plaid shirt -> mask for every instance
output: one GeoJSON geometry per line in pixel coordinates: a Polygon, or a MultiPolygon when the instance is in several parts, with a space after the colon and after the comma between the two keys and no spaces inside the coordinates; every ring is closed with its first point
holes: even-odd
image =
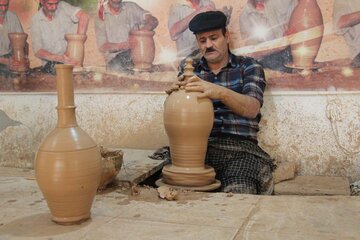
{"type": "MultiPolygon", "coordinates": [[[[229,55],[229,63],[216,75],[210,70],[204,58],[198,60],[194,60],[193,64],[195,74],[202,79],[207,81],[230,89],[238,93],[256,98],[262,107],[263,101],[263,95],[266,84],[265,75],[262,66],[253,59],[248,57],[236,56],[231,53],[229,55]]],[[[243,117],[234,113],[219,100],[213,100],[214,112],[214,123],[211,136],[220,136],[229,135],[242,138],[248,138],[257,142],[257,133],[259,129],[258,125],[261,118],[260,112],[254,119],[243,117]]],[[[180,76],[183,72],[184,64],[184,60],[180,67],[180,76]]]]}

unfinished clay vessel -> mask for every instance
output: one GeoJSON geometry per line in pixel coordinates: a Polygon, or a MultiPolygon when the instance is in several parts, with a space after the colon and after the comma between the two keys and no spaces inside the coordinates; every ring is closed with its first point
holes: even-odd
{"type": "Polygon", "coordinates": [[[9,32],[8,37],[10,41],[10,45],[12,50],[13,59],[19,63],[15,65],[10,64],[10,70],[12,71],[19,72],[23,72],[28,71],[29,67],[27,63],[27,57],[25,48],[28,35],[29,34],[23,33],[17,33],[13,32],[15,33],[10,33],[9,32]]]}
{"type": "Polygon", "coordinates": [[[84,44],[87,38],[88,37],[84,34],[66,34],[65,37],[67,44],[66,55],[72,59],[77,61],[78,63],[79,61],[79,66],[83,66],[84,56],[84,44]]]}
{"type": "MultiPolygon", "coordinates": [[[[167,98],[164,104],[164,123],[166,132],[169,138],[170,146],[170,152],[172,164],[165,166],[162,171],[164,183],[172,185],[187,186],[203,186],[211,184],[215,182],[215,172],[213,168],[205,165],[205,159],[207,148],[208,138],[212,129],[214,116],[212,101],[208,98],[204,98],[198,99],[199,92],[188,92],[181,88],[171,93],[167,98]]],[[[194,75],[191,59],[187,59],[184,75],[185,79],[194,75]]]]}
{"type": "Polygon", "coordinates": [[[155,53],[155,46],[153,37],[155,33],[154,31],[144,30],[131,30],[130,33],[129,37],[129,41],[131,45],[131,57],[134,64],[134,69],[137,70],[142,70],[146,71],[151,69],[153,61],[154,61],[155,53]]]}
{"type": "Polygon", "coordinates": [[[102,171],[100,151],[95,142],[91,139],[87,133],[78,126],[76,119],[74,101],[73,81],[72,72],[73,66],[60,64],[55,66],[56,70],[58,101],[57,111],[58,115],[57,127],[46,137],[40,146],[36,156],[35,169],[36,179],[41,190],[49,206],[52,216],[52,220],[60,224],[71,224],[81,222],[89,218],[92,204],[100,182],[102,171]]]}
{"type": "Polygon", "coordinates": [[[314,64],[315,59],[318,53],[321,43],[323,35],[324,30],[322,14],[316,0],[299,0],[297,5],[294,9],[289,22],[289,34],[293,34],[290,39],[291,39],[291,51],[293,59],[292,66],[306,69],[307,68],[311,68],[314,64]]]}

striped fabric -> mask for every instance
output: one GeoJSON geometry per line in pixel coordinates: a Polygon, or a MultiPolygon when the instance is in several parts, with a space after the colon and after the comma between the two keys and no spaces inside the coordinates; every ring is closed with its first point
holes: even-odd
{"type": "MultiPolygon", "coordinates": [[[[266,83],[264,72],[262,66],[252,58],[240,56],[236,56],[230,53],[229,61],[228,65],[221,70],[217,75],[211,72],[204,58],[198,60],[194,60],[194,73],[202,79],[228,88],[239,93],[253,97],[259,101],[262,106],[263,102],[263,93],[265,89],[266,83]]],[[[246,118],[235,114],[222,103],[218,100],[213,100],[214,112],[215,114],[214,125],[211,136],[215,136],[225,134],[230,134],[249,138],[255,141],[258,141],[256,135],[259,129],[258,124],[261,118],[260,112],[255,119],[246,118]]],[[[180,65],[180,76],[183,71],[183,64],[180,65]]]]}
{"type": "Polygon", "coordinates": [[[272,195],[274,186],[272,176],[272,172],[276,167],[269,155],[253,142],[248,140],[242,140],[228,136],[211,138],[209,140],[205,163],[215,168],[216,178],[221,181],[221,191],[246,194],[251,194],[272,195]]]}

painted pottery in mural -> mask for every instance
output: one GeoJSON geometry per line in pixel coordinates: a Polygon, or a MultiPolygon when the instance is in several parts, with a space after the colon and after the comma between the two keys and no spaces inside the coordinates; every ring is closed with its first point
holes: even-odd
{"type": "Polygon", "coordinates": [[[90,217],[90,209],[100,182],[102,171],[100,151],[95,142],[91,139],[87,133],[78,126],[76,119],[74,101],[73,79],[72,74],[73,66],[60,64],[56,66],[58,101],[57,111],[58,115],[57,127],[46,137],[40,146],[36,156],[35,169],[36,179],[41,190],[47,202],[51,212],[53,221],[60,224],[70,224],[82,222],[90,217]]]}
{"type": "Polygon", "coordinates": [[[314,64],[315,59],[318,53],[321,43],[323,35],[324,30],[322,14],[316,0],[299,0],[297,5],[294,9],[289,22],[289,34],[294,34],[290,37],[291,45],[291,51],[293,59],[293,63],[292,64],[294,67],[311,68],[314,64]]]}
{"type": "Polygon", "coordinates": [[[26,42],[28,35],[29,34],[23,33],[9,33],[8,35],[10,42],[11,47],[14,60],[18,62],[16,65],[10,65],[10,70],[12,71],[19,72],[23,72],[28,70],[27,58],[25,50],[26,42]]]}
{"type": "MultiPolygon", "coordinates": [[[[198,99],[199,92],[187,92],[182,88],[171,93],[167,98],[164,104],[164,123],[166,132],[169,138],[171,159],[172,163],[163,168],[163,182],[170,185],[187,186],[202,186],[211,184],[215,182],[215,172],[213,168],[205,165],[205,157],[207,149],[208,138],[212,129],[214,116],[213,111],[213,106],[212,101],[208,98],[204,98],[198,99]]],[[[193,75],[192,59],[187,59],[187,63],[185,69],[185,80],[193,75]]]]}
{"type": "Polygon", "coordinates": [[[83,66],[84,56],[84,44],[87,38],[88,37],[84,34],[66,34],[65,37],[67,44],[66,55],[72,59],[78,62],[79,62],[79,66],[83,66]]]}
{"type": "Polygon", "coordinates": [[[154,31],[142,30],[132,30],[131,32],[130,30],[129,40],[131,47],[131,57],[134,64],[134,69],[137,70],[142,70],[146,71],[151,69],[153,61],[154,61],[155,53],[155,45],[153,37],[155,33],[154,31]]]}

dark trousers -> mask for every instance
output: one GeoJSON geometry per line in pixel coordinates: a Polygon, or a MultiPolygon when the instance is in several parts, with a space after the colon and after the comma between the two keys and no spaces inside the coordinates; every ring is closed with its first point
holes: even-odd
{"type": "Polygon", "coordinates": [[[56,74],[55,67],[56,64],[62,64],[64,63],[53,61],[49,61],[44,65],[40,68],[40,70],[41,72],[54,75],[56,74]]]}
{"type": "Polygon", "coordinates": [[[292,62],[292,57],[290,47],[287,47],[287,48],[281,51],[271,54],[260,59],[258,61],[264,68],[268,68],[273,70],[278,71],[289,73],[292,73],[292,69],[285,67],[284,64],[291,62],[292,62]]]}
{"type": "Polygon", "coordinates": [[[359,68],[360,68],[360,53],[358,53],[358,55],[353,59],[351,63],[352,67],[359,68]]]}
{"type": "Polygon", "coordinates": [[[221,181],[221,191],[226,192],[249,194],[262,194],[271,195],[273,191],[273,187],[272,172],[276,167],[269,155],[260,148],[255,142],[247,140],[239,140],[238,138],[226,137],[215,137],[209,139],[207,153],[205,162],[214,168],[216,173],[216,178],[221,181]]]}
{"type": "Polygon", "coordinates": [[[132,61],[131,56],[130,50],[128,50],[117,54],[114,58],[107,63],[107,70],[109,70],[119,72],[131,72],[134,65],[132,61]]]}
{"type": "MultiPolygon", "coordinates": [[[[10,71],[8,66],[4,64],[1,64],[0,62],[0,76],[9,76],[12,72],[10,71]]],[[[7,54],[0,57],[7,58],[9,59],[11,56],[10,52],[9,54],[7,54]]]]}

